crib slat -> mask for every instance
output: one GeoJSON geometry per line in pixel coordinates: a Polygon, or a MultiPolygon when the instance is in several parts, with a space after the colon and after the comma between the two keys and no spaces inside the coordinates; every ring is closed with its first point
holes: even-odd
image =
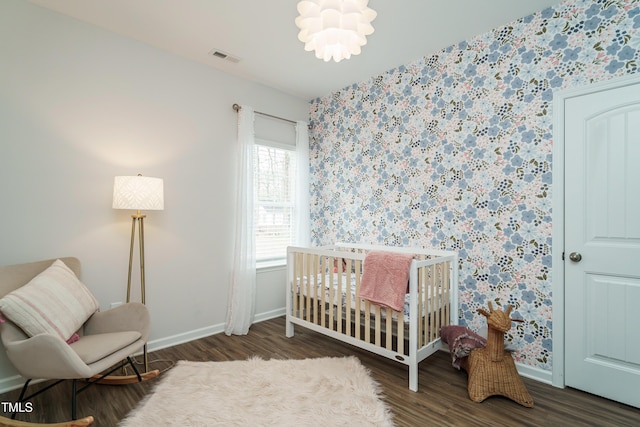
{"type": "Polygon", "coordinates": [[[311,305],[312,297],[311,292],[312,286],[311,279],[312,277],[310,273],[310,254],[303,254],[303,276],[306,277],[306,292],[305,290],[306,298],[306,320],[310,322],[311,316],[311,305]]]}
{"type": "Polygon", "coordinates": [[[381,310],[379,305],[375,305],[375,313],[374,311],[375,319],[375,331],[374,329],[375,337],[375,345],[380,347],[381,343],[381,310]]]}
{"type": "Polygon", "coordinates": [[[300,310],[299,317],[300,319],[304,319],[305,314],[306,310],[306,294],[305,296],[306,291],[305,289],[307,285],[305,281],[305,277],[304,262],[305,254],[300,252],[299,259],[299,264],[300,284],[298,297],[300,310]]]}
{"type": "Polygon", "coordinates": [[[294,274],[293,293],[292,298],[293,306],[293,310],[292,314],[297,317],[300,317],[301,307],[300,309],[299,296],[303,286],[301,273],[300,272],[300,261],[301,253],[294,253],[294,274]]]}
{"type": "Polygon", "coordinates": [[[360,340],[361,336],[361,299],[358,297],[360,293],[361,266],[361,261],[356,259],[355,264],[355,276],[356,286],[355,284],[356,292],[356,297],[355,306],[356,304],[355,313],[355,338],[360,340]]]}
{"type": "Polygon", "coordinates": [[[444,307],[443,312],[443,325],[449,325],[451,316],[450,309],[450,294],[451,290],[449,284],[451,282],[450,273],[451,263],[449,262],[444,263],[443,282],[443,296],[442,303],[444,307]]]}
{"type": "Polygon", "coordinates": [[[404,313],[398,313],[397,322],[397,352],[400,354],[404,354],[404,313]]]}
{"type": "Polygon", "coordinates": [[[299,257],[300,267],[300,286],[299,301],[300,311],[299,318],[304,319],[305,314],[308,310],[306,303],[305,286],[307,286],[307,283],[305,283],[305,275],[304,262],[305,254],[300,252],[300,259],[299,257]]]}
{"type": "Polygon", "coordinates": [[[313,280],[313,323],[318,325],[318,313],[319,309],[318,300],[319,295],[318,294],[319,290],[318,283],[318,256],[314,254],[311,258],[312,267],[311,272],[313,280]]]}
{"type": "Polygon", "coordinates": [[[320,308],[321,312],[321,326],[325,328],[325,312],[324,312],[326,305],[326,292],[325,290],[327,282],[326,272],[327,274],[326,257],[321,255],[321,281],[322,285],[321,296],[321,304],[320,308]]]}
{"type": "Polygon", "coordinates": [[[335,289],[333,285],[335,282],[335,274],[333,266],[335,266],[335,257],[329,257],[329,262],[330,274],[329,272],[330,280],[328,283],[329,289],[329,321],[328,328],[335,331],[334,327],[335,289]]]}
{"type": "Polygon", "coordinates": [[[431,293],[431,283],[433,279],[433,275],[434,271],[432,266],[425,267],[426,273],[424,286],[425,286],[426,297],[425,304],[425,312],[424,325],[425,325],[423,338],[425,342],[429,342],[430,328],[431,323],[432,325],[431,319],[433,315],[432,307],[433,301],[433,296],[431,293]]]}
{"type": "Polygon", "coordinates": [[[365,300],[364,305],[365,329],[364,327],[365,333],[365,341],[367,342],[371,342],[371,303],[367,300],[365,300]]]}
{"type": "Polygon", "coordinates": [[[418,322],[418,347],[423,346],[425,341],[424,332],[426,328],[425,322],[424,303],[426,297],[425,292],[426,283],[428,275],[428,267],[421,267],[418,276],[418,306],[417,310],[418,322]]]}
{"type": "Polygon", "coordinates": [[[346,316],[345,325],[346,325],[347,335],[352,336],[351,330],[352,314],[351,316],[352,298],[351,279],[352,271],[351,267],[352,261],[351,259],[346,259],[346,264],[345,268],[346,272],[346,308],[345,312],[346,316]]]}
{"type": "Polygon", "coordinates": [[[318,297],[319,297],[318,292],[319,287],[318,282],[318,256],[315,254],[311,254],[309,260],[310,266],[309,270],[312,284],[312,298],[313,312],[311,320],[314,324],[318,324],[318,308],[319,310],[318,297]]]}
{"type": "Polygon", "coordinates": [[[434,334],[432,339],[434,340],[439,337],[439,331],[443,325],[442,320],[442,312],[443,310],[442,301],[440,297],[440,292],[442,288],[443,280],[443,272],[442,265],[438,265],[437,268],[438,272],[438,276],[437,280],[434,284],[434,295],[438,295],[438,298],[434,298],[436,302],[434,309],[436,312],[436,318],[434,334]]]}
{"type": "Polygon", "coordinates": [[[385,321],[386,327],[386,348],[390,350],[392,349],[392,330],[393,310],[389,308],[386,308],[386,317],[385,321]]]}
{"type": "Polygon", "coordinates": [[[432,296],[430,293],[430,281],[432,277],[433,271],[432,266],[426,266],[424,269],[424,282],[423,286],[424,298],[424,304],[423,308],[424,322],[423,333],[422,337],[423,341],[421,345],[425,343],[429,342],[429,336],[431,329],[432,322],[430,321],[431,319],[432,312],[430,304],[434,303],[433,302],[432,296]]]}
{"type": "Polygon", "coordinates": [[[431,267],[433,271],[433,277],[431,280],[431,313],[432,311],[431,320],[431,331],[429,334],[429,341],[435,340],[440,328],[440,305],[438,301],[440,293],[439,287],[440,279],[440,266],[436,264],[431,267]]]}
{"type": "Polygon", "coordinates": [[[304,266],[304,262],[305,254],[300,252],[300,259],[299,257],[300,267],[300,277],[301,283],[299,297],[300,313],[299,317],[304,320],[305,312],[307,311],[307,307],[305,303],[306,302],[305,298],[305,289],[304,289],[306,285],[304,279],[304,273],[305,275],[304,266]]]}
{"type": "Polygon", "coordinates": [[[337,286],[337,290],[335,302],[336,318],[337,316],[336,322],[337,330],[340,334],[343,332],[342,317],[342,305],[343,285],[343,281],[344,277],[343,273],[342,258],[336,258],[334,265],[334,270],[336,270],[337,286]]]}

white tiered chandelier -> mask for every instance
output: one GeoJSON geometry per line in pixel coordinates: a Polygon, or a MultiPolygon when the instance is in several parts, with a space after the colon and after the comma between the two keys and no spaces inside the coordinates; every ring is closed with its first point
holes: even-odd
{"type": "Polygon", "coordinates": [[[367,43],[366,36],[371,34],[375,31],[371,24],[377,15],[375,11],[367,7],[368,0],[303,0],[298,3],[297,8],[300,15],[296,18],[295,23],[300,29],[298,36],[299,40],[305,43],[305,51],[314,51],[317,58],[329,61],[332,57],[335,62],[339,62],[343,59],[348,59],[353,55],[360,54],[362,46],[367,43]]]}

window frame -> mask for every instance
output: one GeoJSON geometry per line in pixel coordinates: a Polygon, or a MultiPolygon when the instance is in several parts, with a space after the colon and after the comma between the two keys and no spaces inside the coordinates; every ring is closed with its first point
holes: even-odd
{"type": "MultiPolygon", "coordinates": [[[[295,145],[280,142],[268,139],[256,137],[254,141],[254,175],[256,172],[255,166],[258,161],[257,151],[260,147],[264,147],[287,151],[293,161],[293,167],[289,177],[288,177],[291,184],[291,201],[287,202],[260,202],[258,199],[258,189],[256,183],[256,176],[254,176],[254,197],[253,195],[254,209],[254,219],[253,219],[256,238],[256,248],[257,250],[257,243],[258,217],[257,212],[260,206],[267,204],[272,204],[275,206],[281,206],[291,210],[291,220],[289,224],[290,232],[290,239],[286,246],[294,244],[296,228],[296,216],[298,215],[297,196],[297,150],[295,145]]],[[[256,252],[256,269],[261,270],[271,269],[286,266],[286,251],[283,257],[258,259],[256,252]]]]}

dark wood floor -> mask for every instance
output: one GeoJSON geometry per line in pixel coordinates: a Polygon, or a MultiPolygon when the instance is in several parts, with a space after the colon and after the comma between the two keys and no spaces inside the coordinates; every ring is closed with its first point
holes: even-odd
{"type": "MultiPolygon", "coordinates": [[[[178,360],[206,361],[243,360],[255,355],[265,358],[294,359],[317,357],[356,355],[380,384],[385,401],[391,408],[396,426],[636,426],[640,426],[640,410],[572,389],[560,389],[528,379],[524,381],[535,402],[535,408],[527,409],[503,397],[492,397],[479,404],[469,400],[466,389],[467,379],[466,373],[452,369],[448,353],[438,352],[420,364],[419,391],[415,393],[408,390],[408,368],[398,363],[298,327],[294,338],[284,337],[284,318],[278,318],[253,325],[248,336],[227,336],[220,334],[151,353],[151,367],[161,369],[178,360]]],[[[131,411],[163,376],[145,383],[125,386],[92,386],[78,395],[78,417],[92,415],[96,419],[95,426],[114,426],[131,411]]],[[[70,382],[65,382],[32,400],[34,411],[30,414],[20,414],[17,419],[26,421],[55,422],[68,420],[70,416],[70,382]]],[[[1,402],[14,402],[19,394],[18,390],[0,395],[1,402]]]]}

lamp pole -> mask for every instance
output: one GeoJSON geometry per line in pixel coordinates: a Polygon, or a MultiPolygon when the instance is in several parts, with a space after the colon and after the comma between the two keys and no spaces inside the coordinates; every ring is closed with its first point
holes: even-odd
{"type": "MultiPolygon", "coordinates": [[[[139,254],[140,272],[141,303],[145,305],[145,293],[146,289],[145,282],[144,257],[144,219],[146,215],[140,213],[137,209],[137,213],[131,215],[132,219],[130,250],[127,287],[127,293],[126,302],[129,303],[131,299],[131,283],[133,264],[133,256],[135,241],[135,236],[136,222],[138,225],[139,254]]],[[[145,342],[143,350],[143,353],[145,372],[148,372],[148,356],[147,345],[145,342]]]]}

